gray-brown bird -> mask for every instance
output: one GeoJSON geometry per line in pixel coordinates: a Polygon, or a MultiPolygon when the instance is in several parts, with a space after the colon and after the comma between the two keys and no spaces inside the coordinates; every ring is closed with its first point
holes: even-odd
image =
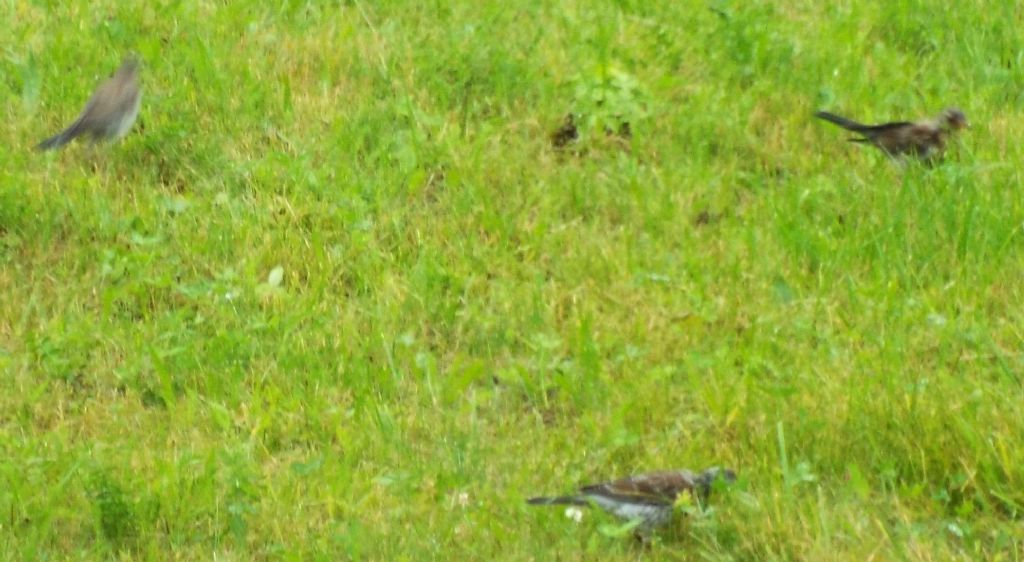
{"type": "Polygon", "coordinates": [[[139,60],[131,55],[122,64],[112,77],[100,84],[77,119],[63,131],[39,143],[36,148],[41,151],[58,148],[78,137],[84,135],[90,137],[93,142],[117,140],[127,134],[139,113],[141,101],[141,92],[138,82],[139,60]]]}
{"type": "Polygon", "coordinates": [[[934,118],[913,122],[894,122],[876,125],[865,125],[825,111],[818,111],[815,116],[860,135],[849,139],[853,142],[869,143],[877,147],[890,156],[897,159],[909,155],[929,163],[939,160],[944,152],[947,138],[954,132],[969,126],[967,118],[959,108],[947,108],[934,118]]]}
{"type": "Polygon", "coordinates": [[[720,478],[729,484],[737,479],[734,470],[712,467],[698,474],[687,470],[653,472],[581,487],[578,494],[554,497],[536,497],[526,500],[530,505],[565,505],[584,506],[595,505],[622,519],[642,521],[637,530],[648,531],[666,524],[671,521],[676,501],[683,492],[693,494],[697,502],[704,505],[709,496],[714,482],[720,478]]]}

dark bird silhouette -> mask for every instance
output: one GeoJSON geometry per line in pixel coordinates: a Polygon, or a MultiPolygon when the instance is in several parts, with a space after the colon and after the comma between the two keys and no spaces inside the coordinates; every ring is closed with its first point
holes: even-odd
{"type": "Polygon", "coordinates": [[[56,149],[83,135],[90,137],[93,142],[117,140],[127,134],[139,113],[141,101],[141,91],[138,83],[139,61],[134,57],[128,57],[112,77],[100,84],[77,119],[63,131],[39,143],[36,148],[40,150],[56,149]]]}
{"type": "Polygon", "coordinates": [[[557,149],[561,149],[578,138],[578,131],[573,113],[568,113],[565,117],[561,126],[550,134],[550,141],[553,147],[557,149]]]}
{"type": "Polygon", "coordinates": [[[671,521],[676,500],[683,493],[693,494],[696,501],[703,505],[709,497],[713,482],[719,478],[731,483],[735,481],[736,475],[733,470],[713,467],[698,474],[687,470],[663,471],[637,475],[615,480],[581,487],[577,494],[553,497],[534,497],[526,501],[532,505],[565,505],[584,506],[595,505],[622,519],[642,521],[637,530],[647,531],[664,525],[671,521]]]}
{"type": "Polygon", "coordinates": [[[912,122],[893,122],[876,125],[865,125],[825,111],[816,112],[815,116],[860,135],[849,139],[853,142],[869,143],[877,147],[891,157],[898,159],[909,155],[926,162],[933,162],[941,159],[946,145],[946,139],[954,132],[969,126],[966,117],[962,111],[956,108],[947,108],[935,118],[912,122]]]}

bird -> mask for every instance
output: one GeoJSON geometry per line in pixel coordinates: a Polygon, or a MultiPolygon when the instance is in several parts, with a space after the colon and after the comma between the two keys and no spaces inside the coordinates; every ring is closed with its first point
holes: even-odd
{"type": "Polygon", "coordinates": [[[61,132],[39,143],[36,148],[42,151],[59,148],[80,136],[89,136],[94,143],[102,140],[113,141],[119,139],[127,134],[139,114],[141,102],[141,91],[138,81],[140,61],[134,56],[129,56],[122,63],[114,75],[99,85],[76,120],[61,132]]]}
{"type": "Polygon", "coordinates": [[[877,147],[894,159],[900,159],[906,156],[913,156],[929,164],[941,159],[945,148],[946,139],[954,132],[969,126],[966,116],[961,110],[955,107],[951,107],[944,110],[934,118],[911,122],[900,121],[874,125],[865,125],[826,111],[817,111],[816,116],[862,136],[848,139],[852,142],[868,143],[877,147]]]}
{"type": "Polygon", "coordinates": [[[720,478],[729,484],[736,480],[735,470],[712,467],[697,474],[686,469],[645,473],[581,487],[576,494],[552,497],[534,497],[527,500],[529,505],[559,505],[582,506],[596,505],[611,514],[625,520],[639,520],[638,531],[643,533],[665,525],[671,521],[676,502],[683,493],[692,494],[702,507],[707,501],[714,482],[720,478]]]}
{"type": "Polygon", "coordinates": [[[571,112],[564,117],[562,125],[549,135],[551,144],[555,149],[559,149],[563,148],[570,143],[578,139],[578,131],[575,122],[575,117],[571,112]]]}

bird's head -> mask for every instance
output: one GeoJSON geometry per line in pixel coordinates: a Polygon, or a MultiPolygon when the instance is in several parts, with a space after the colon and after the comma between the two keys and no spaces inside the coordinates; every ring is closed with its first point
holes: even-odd
{"type": "Polygon", "coordinates": [[[128,77],[137,74],[141,63],[137,55],[133,54],[129,54],[123,61],[121,65],[116,72],[115,76],[128,77]]]}
{"type": "Polygon", "coordinates": [[[737,476],[734,470],[715,466],[705,470],[698,475],[695,480],[696,486],[701,496],[706,497],[710,492],[715,481],[721,479],[727,483],[732,483],[736,481],[737,476]]]}
{"type": "Polygon", "coordinates": [[[969,127],[969,123],[964,113],[958,108],[952,107],[944,110],[939,116],[940,125],[944,128],[952,130],[957,130],[969,127]]]}

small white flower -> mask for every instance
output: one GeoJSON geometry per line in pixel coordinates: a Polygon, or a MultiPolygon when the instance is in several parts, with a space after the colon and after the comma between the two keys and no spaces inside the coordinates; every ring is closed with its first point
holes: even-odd
{"type": "Polygon", "coordinates": [[[453,492],[448,495],[450,509],[455,509],[456,507],[465,508],[469,506],[470,499],[468,492],[453,492]]]}
{"type": "Polygon", "coordinates": [[[578,507],[573,506],[566,508],[565,513],[566,517],[572,520],[576,523],[580,523],[583,517],[583,511],[578,507]]]}

